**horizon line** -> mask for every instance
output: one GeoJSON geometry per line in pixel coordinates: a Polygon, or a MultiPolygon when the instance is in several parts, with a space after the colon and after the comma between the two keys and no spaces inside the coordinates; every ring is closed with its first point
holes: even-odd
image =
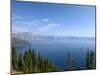
{"type": "MultiPolygon", "coordinates": [[[[75,36],[67,35],[69,36],[65,35],[62,36],[58,35],[39,35],[33,34],[36,36],[49,36],[62,37],[74,37],[87,38],[96,38],[96,36],[75,36]]],[[[31,33],[32,35],[32,32],[13,32],[10,34],[14,35],[12,34],[24,33],[31,33]]]]}

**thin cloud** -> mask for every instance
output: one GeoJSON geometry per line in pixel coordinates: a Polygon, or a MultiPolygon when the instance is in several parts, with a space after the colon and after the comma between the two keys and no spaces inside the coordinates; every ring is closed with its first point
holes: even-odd
{"type": "Polygon", "coordinates": [[[15,21],[15,23],[20,24],[24,24],[26,26],[37,25],[38,21],[32,21],[28,22],[22,21],[15,21]]]}
{"type": "Polygon", "coordinates": [[[47,25],[54,26],[59,26],[61,24],[51,23],[47,25]]]}
{"type": "Polygon", "coordinates": [[[40,28],[40,30],[44,31],[47,30],[48,30],[52,28],[60,25],[60,24],[53,23],[49,23],[48,25],[40,28]]]}
{"type": "Polygon", "coordinates": [[[23,19],[23,17],[21,16],[14,15],[13,14],[12,19],[23,19]]]}
{"type": "Polygon", "coordinates": [[[46,22],[50,21],[46,18],[41,19],[46,22]]]}

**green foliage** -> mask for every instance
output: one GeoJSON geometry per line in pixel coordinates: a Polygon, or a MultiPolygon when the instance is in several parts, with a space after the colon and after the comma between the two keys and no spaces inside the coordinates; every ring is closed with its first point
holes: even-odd
{"type": "MultiPolygon", "coordinates": [[[[24,73],[28,73],[43,72],[49,72],[62,71],[58,69],[55,65],[52,60],[48,59],[45,59],[42,55],[38,54],[36,54],[35,50],[30,48],[29,48],[22,54],[21,52],[18,56],[17,53],[16,47],[13,46],[12,49],[12,68],[17,71],[20,71],[24,73]]],[[[92,50],[88,50],[87,52],[86,59],[86,69],[95,69],[96,65],[95,67],[95,54],[92,50]]],[[[67,56],[68,58],[67,63],[68,63],[67,67],[69,67],[65,70],[71,71],[76,70],[80,69],[79,68],[76,61],[74,57],[71,56],[70,52],[68,52],[67,56]]]]}
{"type": "Polygon", "coordinates": [[[29,48],[25,51],[23,55],[22,54],[21,52],[19,55],[19,56],[18,58],[16,53],[18,52],[16,52],[16,48],[12,49],[15,51],[13,53],[15,54],[11,57],[15,56],[13,57],[17,57],[17,58],[13,58],[14,62],[15,63],[11,63],[14,65],[14,70],[19,71],[23,71],[21,72],[28,73],[41,72],[47,72],[56,71],[57,69],[51,60],[48,60],[46,59],[42,56],[39,54],[37,56],[34,50],[34,49],[29,48]],[[18,69],[15,68],[16,66],[17,68],[18,69]]]}
{"type": "Polygon", "coordinates": [[[95,69],[95,64],[94,59],[95,61],[95,55],[93,51],[92,50],[88,50],[87,52],[86,61],[86,69],[95,69]]]}
{"type": "Polygon", "coordinates": [[[18,69],[18,58],[16,49],[13,45],[12,50],[12,68],[16,70],[18,69]]]}
{"type": "Polygon", "coordinates": [[[29,59],[28,51],[26,50],[24,54],[24,60],[25,68],[24,69],[25,73],[28,73],[29,69],[28,65],[29,63],[28,59],[29,59]]]}
{"type": "Polygon", "coordinates": [[[24,63],[22,53],[19,54],[18,65],[18,69],[19,71],[23,71],[24,69],[24,63]]]}
{"type": "MultiPolygon", "coordinates": [[[[86,59],[86,67],[85,65],[86,69],[95,69],[96,68],[95,59],[95,54],[92,50],[88,50],[87,52],[86,59]]],[[[79,66],[78,66],[76,61],[74,57],[70,56],[70,52],[69,51],[67,55],[68,59],[68,66],[67,64],[68,68],[67,70],[71,71],[75,70],[79,70],[80,69],[79,66]]]]}
{"type": "Polygon", "coordinates": [[[56,66],[55,65],[52,60],[48,60],[47,63],[46,67],[47,65],[47,70],[45,71],[49,72],[56,71],[58,70],[56,66]]]}
{"type": "Polygon", "coordinates": [[[31,59],[32,69],[32,73],[34,71],[35,73],[35,68],[37,63],[37,59],[36,56],[37,56],[34,50],[34,49],[29,48],[29,54],[31,59]]]}
{"type": "Polygon", "coordinates": [[[39,53],[38,56],[38,60],[37,65],[39,73],[40,72],[42,72],[44,63],[43,64],[43,59],[40,55],[39,53]]]}

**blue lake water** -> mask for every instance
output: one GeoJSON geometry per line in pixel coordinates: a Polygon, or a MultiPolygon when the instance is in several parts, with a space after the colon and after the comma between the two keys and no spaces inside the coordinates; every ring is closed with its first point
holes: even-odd
{"type": "MultiPolygon", "coordinates": [[[[48,59],[48,58],[52,60],[54,60],[52,61],[56,64],[55,65],[64,70],[67,69],[67,64],[68,66],[67,61],[67,55],[68,51],[70,52],[70,56],[76,60],[76,62],[80,68],[80,69],[84,69],[86,56],[86,53],[88,49],[93,50],[95,53],[95,40],[69,40],[65,41],[58,41],[60,42],[54,41],[36,42],[33,41],[30,47],[35,49],[36,53],[40,53],[43,57],[48,59]]],[[[23,52],[30,46],[17,46],[18,53],[21,52],[25,53],[23,52]]]]}

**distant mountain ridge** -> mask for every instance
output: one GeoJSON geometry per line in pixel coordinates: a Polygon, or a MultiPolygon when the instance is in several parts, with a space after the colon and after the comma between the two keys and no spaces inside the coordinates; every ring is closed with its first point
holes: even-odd
{"type": "Polygon", "coordinates": [[[34,41],[56,41],[69,40],[95,40],[95,38],[93,37],[81,37],[67,36],[45,36],[39,35],[35,35],[31,33],[27,33],[29,32],[25,33],[27,32],[23,33],[14,33],[12,34],[12,38],[19,38],[24,40],[25,41],[31,42],[34,41]]]}

